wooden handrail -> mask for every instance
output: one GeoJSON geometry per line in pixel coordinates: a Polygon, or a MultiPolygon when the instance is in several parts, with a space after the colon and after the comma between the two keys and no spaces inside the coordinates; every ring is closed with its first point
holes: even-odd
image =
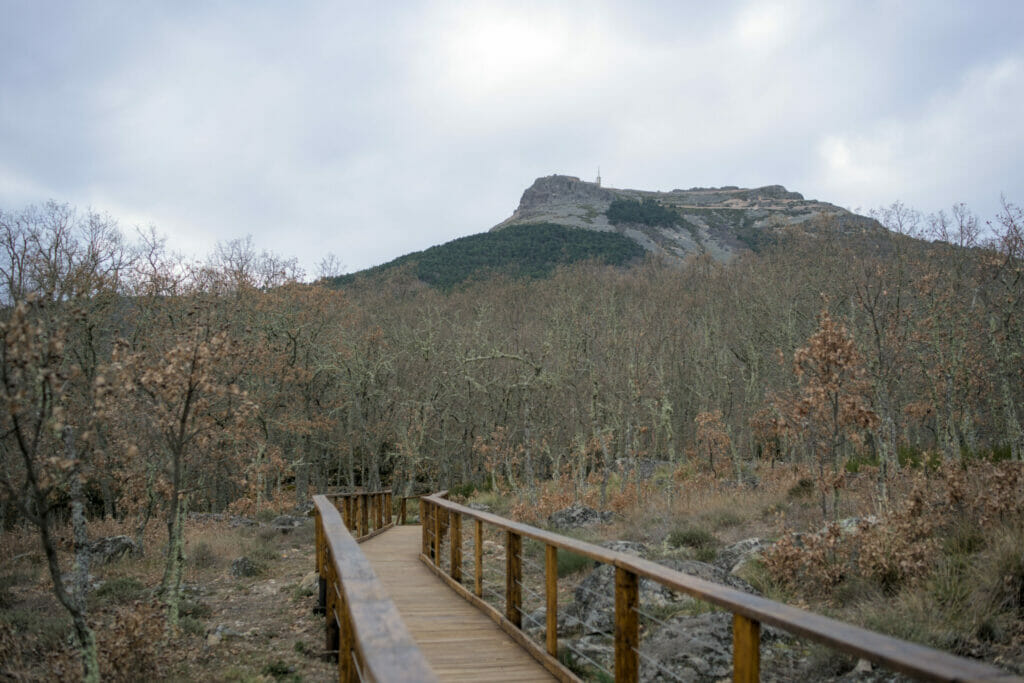
{"type": "MultiPolygon", "coordinates": [[[[557,651],[557,550],[569,551],[615,567],[615,681],[638,681],[638,623],[636,606],[639,578],[645,578],[732,612],[734,629],[734,681],[759,681],[760,624],[768,624],[910,676],[929,681],[985,681],[1007,683],[1024,679],[982,662],[967,659],[888,636],[692,576],[644,559],[479,511],[434,495],[421,497],[422,519],[433,521],[434,535],[430,540],[425,522],[421,559],[465,598],[488,613],[508,631],[515,629],[521,635],[516,639],[556,675],[569,680],[554,658],[557,651]],[[521,538],[531,538],[546,546],[545,576],[547,613],[546,648],[540,648],[519,631],[519,596],[521,538]],[[475,589],[472,593],[455,578],[460,571],[453,563],[447,576],[440,567],[441,519],[453,516],[475,519],[475,589]],[[502,614],[481,599],[482,525],[486,523],[506,533],[506,611],[502,614]]],[[[453,545],[457,542],[454,530],[461,527],[451,523],[453,545]]]]}
{"type": "Polygon", "coordinates": [[[357,524],[364,540],[389,528],[391,492],[379,492],[313,496],[316,515],[316,560],[320,581],[322,606],[326,616],[326,650],[338,652],[338,673],[340,681],[436,681],[437,678],[406,628],[396,608],[346,524],[357,524]],[[371,519],[375,528],[371,532],[368,527],[371,519]]]}

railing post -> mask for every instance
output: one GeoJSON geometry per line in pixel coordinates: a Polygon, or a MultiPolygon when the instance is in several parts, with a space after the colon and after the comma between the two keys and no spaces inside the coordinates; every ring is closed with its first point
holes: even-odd
{"type": "Polygon", "coordinates": [[[558,548],[552,545],[545,545],[546,609],[546,645],[548,654],[557,658],[557,587],[558,583],[557,556],[558,548]]]}
{"type": "Polygon", "coordinates": [[[438,505],[433,505],[431,512],[434,536],[433,541],[433,554],[432,558],[435,564],[439,567],[441,566],[441,524],[442,508],[438,505]]]}
{"type": "Polygon", "coordinates": [[[336,609],[336,603],[337,587],[334,575],[332,558],[328,556],[325,564],[326,576],[325,651],[330,652],[337,650],[339,646],[340,632],[336,609]]]}
{"type": "Polygon", "coordinates": [[[521,586],[522,574],[521,551],[521,536],[511,531],[506,531],[506,616],[510,622],[518,628],[521,628],[521,586]]]}
{"type": "Polygon", "coordinates": [[[427,508],[428,503],[422,498],[419,501],[419,512],[421,528],[422,542],[422,546],[421,551],[424,556],[428,556],[429,550],[429,522],[427,508]]]}
{"type": "Polygon", "coordinates": [[[451,513],[450,548],[450,576],[457,581],[461,581],[462,550],[461,513],[455,512],[451,513]]]}
{"type": "Polygon", "coordinates": [[[338,673],[339,681],[350,682],[357,680],[357,672],[352,659],[352,655],[355,645],[353,628],[350,611],[339,582],[339,594],[337,602],[339,627],[338,648],[338,673]]]}
{"type": "Polygon", "coordinates": [[[636,609],[638,605],[638,578],[636,574],[620,567],[616,567],[615,592],[615,664],[614,675],[617,682],[637,683],[639,664],[637,649],[639,645],[639,633],[636,609]]]}
{"type": "Polygon", "coordinates": [[[368,510],[369,496],[365,493],[359,494],[359,529],[358,536],[361,537],[368,535],[368,510]]]}
{"type": "Polygon", "coordinates": [[[760,623],[739,614],[733,614],[733,682],[738,683],[755,683],[759,681],[760,637],[760,623]]]}
{"type": "Polygon", "coordinates": [[[474,559],[475,565],[474,592],[477,597],[482,597],[483,593],[482,589],[483,585],[483,563],[482,559],[483,555],[482,551],[483,533],[483,521],[475,518],[474,537],[474,559]]]}
{"type": "Polygon", "coordinates": [[[320,614],[324,614],[326,609],[326,584],[323,558],[325,551],[325,541],[322,517],[318,508],[315,508],[315,526],[316,540],[315,555],[316,569],[318,576],[318,598],[315,613],[320,614]]]}
{"type": "Polygon", "coordinates": [[[400,498],[399,511],[399,521],[400,525],[406,525],[406,517],[407,519],[406,511],[407,499],[404,497],[400,498]]]}
{"type": "Polygon", "coordinates": [[[383,493],[378,494],[378,523],[377,528],[382,529],[386,523],[386,510],[385,510],[387,499],[387,494],[382,492],[383,493]]]}

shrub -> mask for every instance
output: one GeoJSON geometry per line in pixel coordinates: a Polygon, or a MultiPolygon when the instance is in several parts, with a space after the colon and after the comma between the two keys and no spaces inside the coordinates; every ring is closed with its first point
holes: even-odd
{"type": "Polygon", "coordinates": [[[276,541],[280,534],[277,530],[271,530],[273,533],[264,538],[261,535],[257,540],[250,544],[248,551],[246,554],[249,558],[258,562],[265,562],[278,559],[280,555],[276,541]]]}
{"type": "Polygon", "coordinates": [[[671,226],[679,222],[680,218],[677,212],[664,206],[656,200],[646,197],[642,202],[637,200],[623,199],[614,199],[606,212],[609,222],[616,225],[623,223],[643,224],[649,226],[671,226]]]}
{"type": "Polygon", "coordinates": [[[107,581],[89,595],[90,602],[96,605],[103,604],[124,604],[140,600],[144,595],[146,588],[139,580],[133,577],[117,577],[107,581]]]}
{"type": "Polygon", "coordinates": [[[684,547],[689,547],[699,549],[713,548],[718,545],[717,539],[709,532],[703,529],[692,527],[677,529],[673,531],[668,535],[667,540],[668,544],[675,548],[684,547]]]}
{"type": "Polygon", "coordinates": [[[103,611],[98,617],[96,627],[100,666],[106,680],[119,681],[138,681],[148,677],[157,678],[169,662],[169,650],[163,647],[165,624],[163,607],[157,604],[137,602],[132,604],[103,611]]]}
{"type": "Polygon", "coordinates": [[[195,636],[202,636],[205,632],[205,624],[201,620],[191,616],[183,616],[179,618],[178,624],[183,633],[195,636]]]}
{"type": "Polygon", "coordinates": [[[215,567],[219,565],[221,560],[214,548],[208,543],[204,541],[199,541],[191,550],[189,559],[193,567],[197,569],[206,569],[215,567]]]}
{"type": "Polygon", "coordinates": [[[585,556],[573,552],[559,549],[557,559],[557,573],[560,578],[573,574],[593,565],[593,560],[585,556]]]}
{"type": "Polygon", "coordinates": [[[477,487],[472,483],[464,483],[466,484],[453,485],[448,489],[450,498],[455,499],[465,500],[472,496],[477,489],[477,487]]]}
{"type": "Polygon", "coordinates": [[[803,500],[812,498],[815,490],[815,485],[812,479],[806,477],[801,479],[788,490],[787,497],[791,500],[803,500]]]}

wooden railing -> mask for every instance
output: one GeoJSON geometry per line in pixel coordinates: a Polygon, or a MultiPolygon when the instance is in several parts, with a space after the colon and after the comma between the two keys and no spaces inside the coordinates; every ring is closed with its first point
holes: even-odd
{"type": "Polygon", "coordinates": [[[558,661],[558,630],[557,561],[560,550],[574,553],[614,567],[614,680],[630,682],[639,680],[640,651],[639,581],[645,578],[733,613],[733,681],[759,681],[761,628],[764,623],[918,679],[934,681],[1020,681],[1024,680],[986,664],[962,658],[880,634],[692,576],[643,559],[459,505],[437,494],[421,498],[422,560],[460,594],[487,614],[561,680],[579,680],[558,661]],[[544,590],[545,617],[543,646],[529,638],[523,630],[523,538],[539,542],[544,548],[544,590]],[[483,563],[484,525],[504,533],[504,611],[484,601],[483,563]],[[473,564],[472,590],[463,585],[462,518],[473,520],[473,564]],[[450,537],[448,559],[441,553],[446,535],[450,537]],[[442,560],[448,560],[449,569],[445,573],[442,560]]]}
{"type": "Polygon", "coordinates": [[[320,607],[326,615],[326,651],[337,652],[339,681],[437,681],[436,677],[406,628],[396,608],[357,543],[372,537],[394,525],[390,491],[383,492],[322,495],[313,496],[316,518],[316,565],[320,580],[320,607]]]}

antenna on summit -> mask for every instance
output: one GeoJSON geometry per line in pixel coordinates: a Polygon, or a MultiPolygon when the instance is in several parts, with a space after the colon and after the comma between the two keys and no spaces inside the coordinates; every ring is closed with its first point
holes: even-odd
{"type": "Polygon", "coordinates": [[[601,186],[601,182],[600,167],[598,167],[597,172],[596,180],[596,184],[599,188],[601,186]]]}

